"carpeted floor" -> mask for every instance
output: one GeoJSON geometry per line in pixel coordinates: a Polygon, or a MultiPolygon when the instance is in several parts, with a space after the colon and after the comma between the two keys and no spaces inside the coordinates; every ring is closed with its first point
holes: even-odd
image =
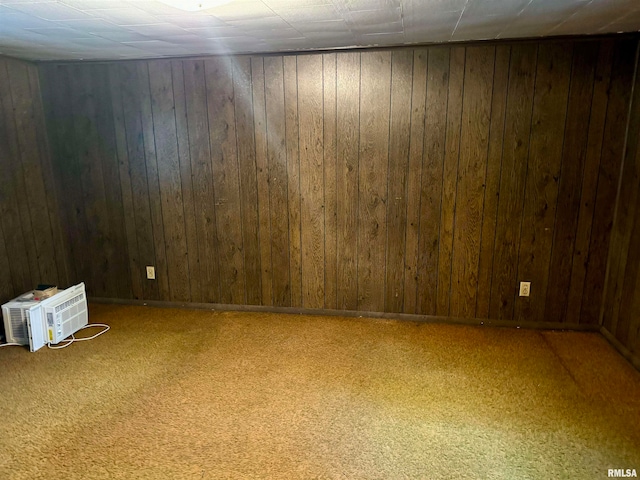
{"type": "Polygon", "coordinates": [[[634,468],[640,473],[640,375],[597,334],[413,323],[368,319],[166,309],[126,306],[90,305],[90,322],[111,324],[112,329],[103,336],[56,351],[45,349],[35,353],[16,346],[0,349],[0,479],[90,479],[94,478],[205,479],[325,479],[603,479],[610,468],[634,468]]]}

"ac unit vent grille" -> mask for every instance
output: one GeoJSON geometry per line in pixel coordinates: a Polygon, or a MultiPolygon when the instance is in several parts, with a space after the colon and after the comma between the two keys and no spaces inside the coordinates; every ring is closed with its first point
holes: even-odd
{"type": "Polygon", "coordinates": [[[12,334],[13,337],[22,338],[27,338],[26,326],[24,322],[23,315],[21,309],[15,308],[10,308],[10,318],[12,334]]]}
{"type": "Polygon", "coordinates": [[[61,304],[56,306],[55,309],[56,314],[66,309],[83,300],[84,296],[85,295],[81,294],[68,300],[61,304]]]}

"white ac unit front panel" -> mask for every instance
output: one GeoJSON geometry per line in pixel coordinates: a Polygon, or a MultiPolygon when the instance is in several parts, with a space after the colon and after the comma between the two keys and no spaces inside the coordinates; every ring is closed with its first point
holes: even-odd
{"type": "Polygon", "coordinates": [[[2,306],[2,310],[7,341],[24,345],[29,345],[32,352],[47,344],[57,344],[88,324],[88,310],[84,283],[80,283],[41,301],[29,300],[30,293],[21,296],[2,306]]]}

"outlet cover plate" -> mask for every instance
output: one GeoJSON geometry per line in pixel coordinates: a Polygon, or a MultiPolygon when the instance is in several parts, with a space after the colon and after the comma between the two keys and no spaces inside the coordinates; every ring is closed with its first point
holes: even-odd
{"type": "Polygon", "coordinates": [[[155,279],[155,268],[152,266],[147,266],[146,269],[147,279],[151,279],[151,280],[155,279]]]}
{"type": "Polygon", "coordinates": [[[530,294],[530,288],[531,282],[520,282],[520,286],[519,295],[524,297],[528,297],[530,294]]]}

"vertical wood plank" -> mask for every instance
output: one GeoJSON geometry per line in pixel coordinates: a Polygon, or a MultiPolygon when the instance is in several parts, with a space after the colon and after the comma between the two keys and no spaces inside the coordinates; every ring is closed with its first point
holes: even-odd
{"type": "Polygon", "coordinates": [[[286,126],[284,88],[284,73],[283,58],[278,56],[264,58],[266,110],[267,140],[267,152],[269,195],[269,206],[271,241],[271,259],[273,267],[273,288],[274,306],[291,306],[289,250],[289,228],[287,215],[288,201],[287,161],[286,148],[286,126]]]}
{"type": "Polygon", "coordinates": [[[291,307],[302,307],[302,272],[301,245],[300,178],[298,106],[297,61],[296,56],[284,56],[283,61],[283,78],[284,88],[286,144],[287,172],[289,240],[290,289],[291,293],[291,307]]]}
{"type": "MultiPolygon", "coordinates": [[[[571,67],[572,49],[563,43],[541,44],[539,49],[532,119],[527,178],[525,186],[525,197],[519,254],[517,281],[530,281],[532,285],[531,295],[527,297],[516,297],[515,308],[515,319],[531,321],[544,321],[546,293],[549,280],[549,271],[561,162],[563,140],[560,132],[564,132],[571,67]]],[[[561,321],[561,318],[555,316],[547,321],[561,321]]]]}
{"type": "Polygon", "coordinates": [[[254,133],[251,73],[251,60],[247,57],[237,57],[234,63],[233,72],[235,95],[235,110],[239,171],[241,210],[241,222],[242,226],[245,278],[246,302],[251,305],[259,305],[261,301],[261,275],[258,214],[258,192],[256,172],[256,153],[254,133]]]}
{"type": "Polygon", "coordinates": [[[169,274],[167,260],[166,239],[163,225],[164,221],[162,209],[162,202],[160,188],[160,176],[158,164],[151,104],[149,65],[152,61],[141,61],[136,63],[139,79],[139,102],[141,114],[145,160],[147,178],[152,231],[156,263],[155,264],[156,279],[160,300],[170,300],[171,296],[169,284],[169,274]]]}
{"type": "Polygon", "coordinates": [[[199,262],[199,255],[197,231],[197,219],[194,194],[194,183],[192,177],[191,158],[189,144],[189,136],[183,66],[183,62],[179,60],[172,60],[171,67],[175,112],[178,158],[182,195],[182,205],[184,213],[184,221],[186,238],[188,279],[189,295],[192,302],[202,302],[203,298],[199,262]]]}
{"type": "Polygon", "coordinates": [[[384,307],[385,284],[379,279],[385,267],[385,245],[387,233],[386,215],[389,142],[390,100],[391,78],[391,52],[362,52],[361,57],[360,140],[359,189],[358,262],[358,309],[366,311],[381,311],[384,307]]]}
{"type": "Polygon", "coordinates": [[[32,162],[33,155],[32,144],[25,145],[25,128],[30,116],[28,101],[28,92],[24,92],[24,86],[28,88],[26,64],[15,60],[9,60],[5,61],[6,69],[6,76],[3,85],[7,86],[3,101],[5,111],[10,167],[9,175],[15,188],[15,193],[17,201],[18,225],[22,229],[26,246],[26,255],[20,259],[28,264],[32,283],[36,282],[41,283],[42,274],[39,259],[44,246],[38,244],[33,233],[40,215],[33,211],[31,196],[23,197],[22,192],[27,192],[30,187],[36,187],[35,195],[42,197],[42,192],[37,192],[37,187],[28,183],[29,175],[24,175],[32,162]]]}
{"type": "Polygon", "coordinates": [[[450,314],[455,317],[473,318],[476,314],[476,304],[478,289],[478,271],[487,162],[495,55],[495,47],[467,47],[466,53],[459,161],[457,180],[458,185],[455,200],[455,216],[452,258],[452,280],[450,314]]]}
{"type": "Polygon", "coordinates": [[[204,62],[199,60],[184,60],[183,64],[189,144],[193,185],[194,205],[196,213],[196,231],[198,240],[199,274],[202,296],[202,301],[216,303],[220,302],[221,294],[219,266],[218,243],[216,232],[216,216],[212,166],[209,142],[209,131],[204,62]]]}
{"type": "Polygon", "coordinates": [[[48,134],[51,144],[51,166],[53,174],[55,192],[60,201],[61,210],[60,220],[62,224],[64,244],[66,245],[68,262],[68,283],[88,280],[88,276],[84,275],[85,267],[79,263],[81,249],[80,236],[80,220],[83,212],[78,189],[65,191],[67,185],[76,185],[74,178],[75,155],[74,147],[73,116],[69,99],[71,94],[67,74],[68,67],[56,65],[40,66],[44,87],[42,91],[47,118],[48,134]]]}
{"type": "Polygon", "coordinates": [[[460,138],[465,62],[465,47],[452,47],[450,55],[449,89],[448,96],[445,151],[443,170],[443,178],[440,229],[436,311],[437,315],[450,315],[450,308],[453,256],[454,220],[456,208],[455,201],[456,196],[460,145],[460,138]]]}
{"type": "Polygon", "coordinates": [[[407,187],[411,126],[411,109],[413,62],[413,50],[392,51],[391,106],[390,114],[388,168],[387,219],[385,299],[384,310],[388,312],[402,312],[404,299],[404,281],[405,247],[407,224],[407,187]]]}
{"type": "Polygon", "coordinates": [[[30,93],[33,104],[33,126],[35,133],[45,193],[45,202],[43,206],[46,210],[49,220],[49,225],[51,230],[53,251],[48,254],[55,260],[57,279],[53,279],[59,286],[66,286],[69,282],[69,262],[68,253],[63,241],[61,215],[60,209],[55,189],[55,184],[50,155],[50,148],[45,121],[45,114],[42,102],[42,86],[40,85],[38,69],[37,65],[29,65],[27,69],[29,80],[30,93]]]}
{"type": "Polygon", "coordinates": [[[502,152],[509,73],[509,66],[511,51],[511,46],[497,46],[493,76],[493,86],[491,112],[488,153],[484,194],[484,206],[482,222],[480,254],[478,270],[478,282],[476,302],[476,318],[489,318],[490,300],[493,271],[494,248],[495,246],[501,169],[502,163],[502,152]]]}
{"type": "Polygon", "coordinates": [[[630,98],[630,86],[632,79],[636,45],[636,40],[623,40],[616,43],[611,79],[610,90],[602,147],[599,176],[596,194],[587,268],[581,313],[581,323],[598,324],[604,285],[604,281],[613,217],[613,206],[616,197],[624,147],[624,132],[626,128],[630,98]]]}
{"type": "Polygon", "coordinates": [[[121,99],[121,91],[119,69],[116,64],[110,64],[107,73],[111,101],[112,103],[111,110],[113,117],[113,126],[116,145],[117,163],[117,173],[119,177],[121,197],[124,214],[124,224],[128,256],[131,293],[134,299],[140,299],[144,298],[143,287],[143,267],[139,262],[139,254],[137,238],[134,202],[133,198],[131,174],[127,149],[126,130],[123,107],[121,99]]]}
{"type": "Polygon", "coordinates": [[[148,63],[149,71],[152,120],[158,172],[159,191],[161,206],[163,234],[165,242],[169,295],[171,301],[190,301],[188,261],[180,166],[179,162],[171,61],[167,60],[157,60],[148,63]]]}
{"type": "Polygon", "coordinates": [[[628,347],[634,346],[639,324],[637,295],[640,290],[640,252],[637,247],[640,243],[640,147],[639,143],[640,131],[640,81],[636,80],[629,129],[622,182],[618,199],[618,213],[614,228],[619,239],[614,251],[613,239],[609,257],[619,256],[617,269],[613,268],[616,262],[610,258],[609,280],[602,324],[624,345],[628,347]]]}
{"type": "Polygon", "coordinates": [[[234,100],[234,90],[231,63],[230,58],[214,57],[205,61],[205,80],[207,88],[207,98],[210,152],[211,157],[216,210],[216,226],[218,246],[220,281],[220,301],[226,304],[244,303],[245,299],[244,277],[242,273],[244,269],[242,250],[242,231],[240,223],[236,220],[240,217],[240,200],[238,160],[237,156],[234,100]]]}
{"type": "Polygon", "coordinates": [[[251,57],[251,65],[255,140],[257,177],[260,258],[261,272],[261,305],[273,306],[273,273],[271,249],[270,208],[269,203],[270,199],[268,179],[269,179],[267,152],[267,137],[264,58],[251,57]]]}
{"type": "MultiPolygon", "coordinates": [[[[108,269],[109,261],[113,259],[115,253],[111,244],[106,223],[106,204],[104,196],[101,167],[97,159],[99,155],[96,144],[97,138],[94,121],[95,113],[94,97],[90,77],[90,66],[74,65],[70,69],[71,105],[73,114],[74,146],[77,153],[76,160],[75,185],[80,191],[84,214],[81,225],[81,240],[84,244],[87,256],[96,251],[104,252],[100,260],[94,259],[86,268],[88,275],[87,288],[88,294],[102,297],[113,296],[112,279],[108,269]]],[[[87,264],[83,259],[78,260],[87,264]]]]}
{"type": "Polygon", "coordinates": [[[443,166],[445,154],[446,128],[450,56],[450,48],[436,47],[429,50],[426,92],[426,114],[424,130],[424,150],[422,163],[418,249],[419,253],[417,268],[417,314],[436,315],[437,311],[438,259],[440,232],[443,176],[443,166]]]}
{"type": "Polygon", "coordinates": [[[136,235],[138,250],[138,267],[141,271],[137,273],[143,280],[143,299],[159,300],[158,285],[156,281],[146,279],[144,268],[156,264],[155,249],[151,219],[151,213],[145,161],[144,138],[141,115],[140,102],[140,80],[135,62],[119,64],[119,82],[117,86],[120,90],[126,136],[127,152],[133,202],[133,210],[132,214],[135,220],[136,235]]]}
{"type": "Polygon", "coordinates": [[[323,161],[324,169],[324,191],[325,223],[324,227],[325,241],[325,303],[324,308],[333,309],[337,308],[337,200],[336,189],[337,135],[336,128],[337,124],[336,109],[336,53],[323,54],[323,96],[324,102],[323,109],[324,157],[323,161]]]}
{"type": "MultiPolygon", "coordinates": [[[[15,296],[15,291],[12,284],[12,277],[9,259],[7,252],[5,241],[4,232],[2,226],[2,222],[0,222],[0,302],[5,303],[15,296]]],[[[0,131],[0,137],[3,135],[0,131]]]]}
{"type": "Polygon", "coordinates": [[[325,247],[324,242],[324,215],[323,194],[324,190],[323,151],[323,122],[322,57],[318,55],[298,56],[298,103],[300,159],[301,221],[302,281],[303,306],[309,308],[323,308],[324,302],[325,247]]]}
{"type": "MultiPolygon", "coordinates": [[[[31,270],[27,251],[29,247],[22,223],[28,221],[20,213],[19,205],[20,189],[18,184],[14,177],[18,172],[19,162],[17,151],[11,94],[10,88],[1,88],[0,93],[0,152],[2,154],[0,162],[0,174],[3,180],[2,188],[0,190],[0,222],[3,228],[5,248],[12,253],[9,257],[9,263],[14,292],[23,292],[33,288],[32,270],[31,270]]],[[[0,85],[9,85],[7,60],[0,60],[0,85]]]]}
{"type": "Polygon", "coordinates": [[[28,192],[18,204],[21,209],[27,208],[28,217],[22,217],[24,221],[31,221],[31,231],[27,233],[28,241],[35,249],[31,252],[27,252],[32,263],[32,273],[36,274],[39,283],[55,282],[58,276],[57,266],[55,260],[52,231],[48,211],[48,206],[41,162],[41,154],[35,128],[36,114],[34,107],[34,99],[40,95],[38,91],[32,92],[29,76],[29,67],[27,63],[17,62],[12,62],[8,77],[9,82],[6,86],[10,89],[11,93],[13,109],[13,122],[8,125],[15,127],[15,132],[18,154],[16,158],[19,162],[16,179],[23,192],[28,192]],[[22,171],[22,179],[18,173],[22,171]]]}
{"type": "Polygon", "coordinates": [[[338,200],[337,209],[337,255],[340,260],[337,267],[337,282],[340,287],[337,293],[337,309],[356,310],[358,305],[357,296],[357,267],[358,197],[360,122],[360,74],[361,54],[357,52],[338,53],[337,60],[337,93],[337,177],[336,192],[338,200]]]}
{"type": "Polygon", "coordinates": [[[565,321],[569,323],[579,323],[588,262],[589,250],[599,171],[600,157],[602,146],[608,99],[608,95],[614,47],[614,41],[602,41],[599,46],[598,57],[595,73],[593,91],[587,136],[587,149],[581,187],[580,205],[571,271],[571,276],[565,317],[565,321]]]}
{"type": "Polygon", "coordinates": [[[407,178],[406,201],[406,228],[403,303],[403,313],[417,313],[418,265],[419,258],[418,243],[420,228],[420,207],[425,125],[426,105],[427,71],[429,51],[426,47],[413,50],[412,90],[411,97],[410,141],[407,178]]]}
{"type": "MultiPolygon", "coordinates": [[[[640,260],[640,255],[636,253],[638,243],[632,243],[632,239],[640,237],[640,226],[636,223],[640,217],[639,207],[640,181],[640,84],[636,70],[631,88],[633,94],[630,99],[630,107],[627,124],[626,141],[624,148],[622,169],[616,201],[616,207],[609,249],[607,274],[601,323],[610,332],[624,345],[628,345],[631,321],[628,314],[628,310],[632,303],[636,290],[636,281],[640,260]]],[[[636,41],[636,51],[639,46],[636,41]]],[[[637,62],[637,56],[633,59],[637,62]]]]}
{"type": "Polygon", "coordinates": [[[575,253],[574,249],[581,198],[582,182],[587,151],[587,137],[584,127],[585,119],[589,119],[591,112],[591,100],[593,92],[594,72],[598,53],[593,43],[577,43],[574,48],[564,140],[561,171],[558,188],[558,202],[553,237],[553,247],[549,269],[553,277],[547,287],[544,319],[550,321],[565,321],[571,277],[572,263],[575,253]]]}
{"type": "Polygon", "coordinates": [[[537,60],[537,45],[518,44],[512,47],[504,133],[500,195],[498,206],[498,220],[496,228],[496,243],[493,262],[493,279],[491,289],[490,318],[499,319],[513,319],[514,301],[516,293],[518,249],[520,242],[520,234],[527,166],[535,76],[537,60]]]}
{"type": "Polygon", "coordinates": [[[104,197],[109,238],[110,255],[108,268],[110,273],[109,281],[112,285],[109,291],[112,296],[119,298],[132,298],[132,287],[128,245],[127,241],[118,160],[114,123],[114,115],[109,82],[109,73],[107,65],[96,65],[90,71],[90,82],[94,86],[95,104],[95,115],[94,119],[98,145],[99,157],[95,159],[101,161],[100,175],[95,181],[104,183],[104,197]]]}

